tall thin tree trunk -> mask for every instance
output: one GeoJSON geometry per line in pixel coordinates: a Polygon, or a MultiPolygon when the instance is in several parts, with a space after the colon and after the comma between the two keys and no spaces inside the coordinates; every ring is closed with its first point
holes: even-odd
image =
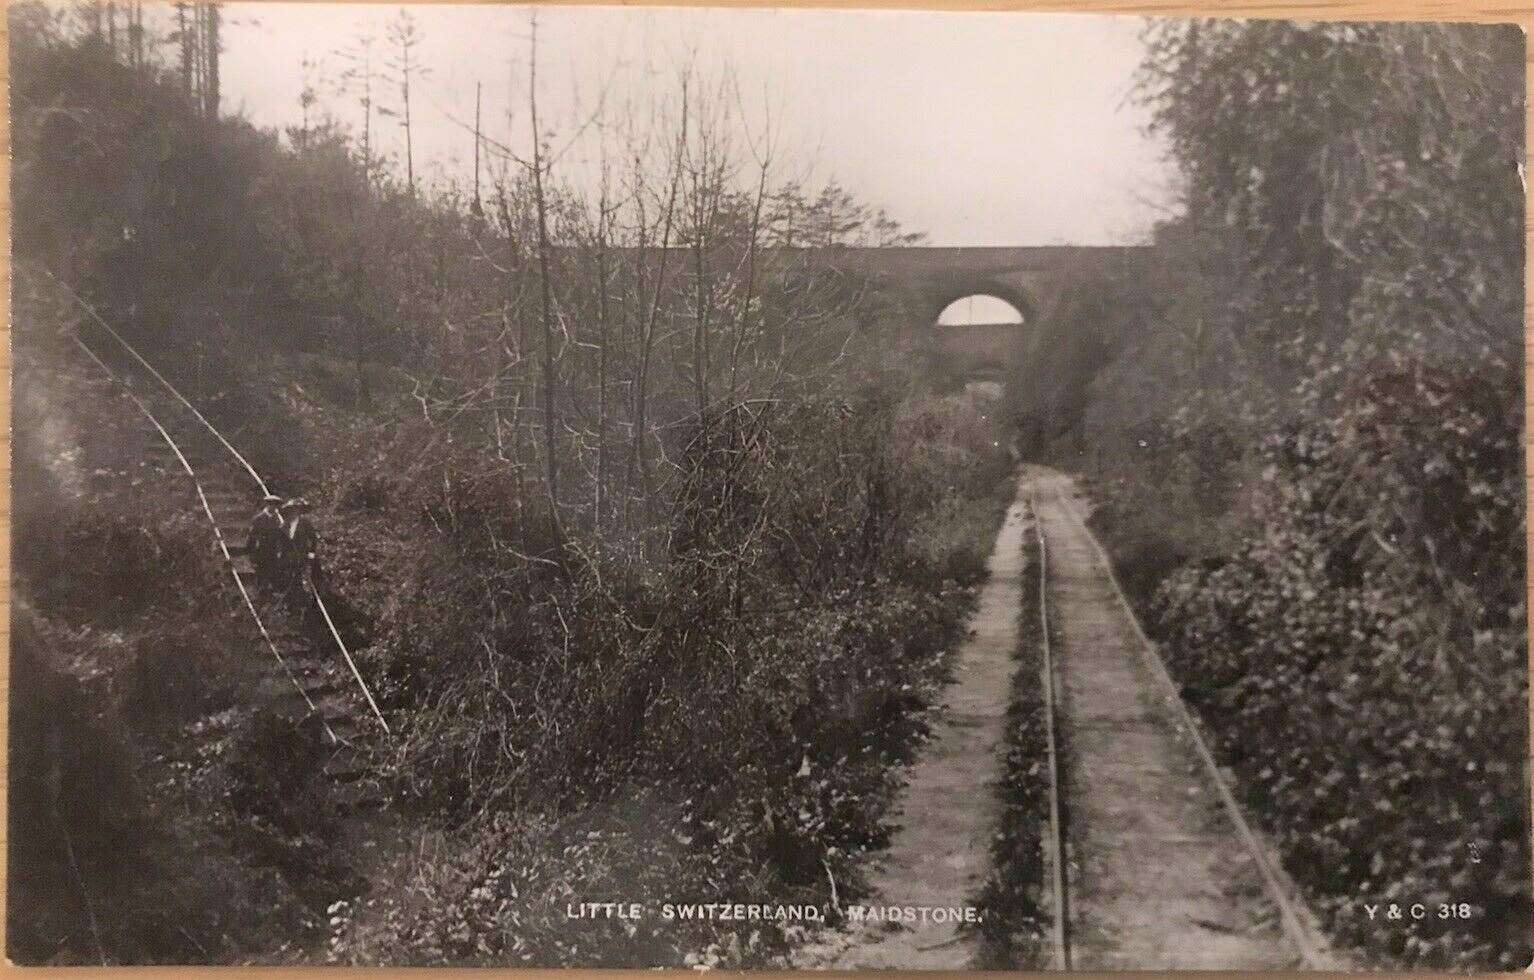
{"type": "Polygon", "coordinates": [[[705,149],[694,173],[693,185],[694,207],[694,228],[693,241],[695,288],[695,308],[693,346],[696,411],[700,426],[706,423],[708,388],[708,302],[707,291],[708,287],[705,254],[707,233],[704,228],[709,218],[705,210],[707,154],[705,149]]]}
{"type": "Polygon", "coordinates": [[[643,489],[642,453],[646,427],[648,371],[665,279],[669,245],[682,171],[690,111],[687,88],[684,83],[681,111],[681,120],[667,202],[662,223],[662,235],[659,243],[660,255],[652,299],[640,340],[640,354],[635,385],[636,404],[627,479],[628,486],[633,487],[638,477],[641,494],[643,489]]]}
{"type": "Polygon", "coordinates": [[[404,66],[402,72],[403,123],[406,144],[407,180],[410,193],[414,195],[416,189],[413,166],[413,133],[412,129],[410,84],[411,80],[410,52],[407,47],[404,54],[404,66]]]}
{"type": "Polygon", "coordinates": [[[735,336],[731,354],[730,375],[727,397],[733,400],[737,395],[737,388],[740,353],[754,295],[756,278],[756,263],[761,220],[766,191],[768,164],[763,162],[760,172],[759,183],[754,202],[749,234],[745,289],[736,317],[735,336]]]}
{"type": "Polygon", "coordinates": [[[220,92],[219,69],[221,12],[218,3],[207,3],[205,12],[206,22],[205,40],[206,52],[206,70],[204,100],[204,112],[208,119],[217,119],[220,109],[220,92]]]}
{"type": "Polygon", "coordinates": [[[195,95],[193,83],[195,42],[193,36],[193,27],[188,23],[187,14],[188,5],[185,1],[176,3],[178,31],[181,49],[181,73],[184,92],[189,102],[195,95]]]}
{"type": "Polygon", "coordinates": [[[205,116],[208,97],[210,67],[208,57],[209,48],[207,40],[210,29],[209,24],[209,6],[204,3],[197,3],[194,8],[197,15],[197,29],[196,33],[197,43],[196,60],[197,64],[196,77],[199,100],[196,111],[205,116]]]}
{"type": "Polygon", "coordinates": [[[450,318],[451,286],[448,270],[447,235],[448,231],[444,223],[440,223],[436,233],[437,241],[436,272],[436,301],[439,323],[441,330],[437,346],[438,372],[440,373],[450,349],[449,344],[450,334],[449,330],[450,318]]]}
{"type": "MultiPolygon", "coordinates": [[[[644,328],[643,314],[646,308],[646,256],[650,245],[648,216],[642,193],[635,192],[634,201],[637,232],[633,266],[633,285],[632,330],[625,333],[632,337],[642,337],[644,328]]],[[[623,473],[621,528],[626,534],[632,525],[634,463],[632,452],[623,473]]],[[[631,389],[630,423],[634,424],[636,410],[640,407],[637,395],[637,371],[636,367],[634,389],[631,389]]],[[[636,160],[634,175],[636,189],[642,185],[642,173],[636,160]]],[[[626,291],[624,305],[626,315],[629,305],[626,291]]]]}
{"type": "Polygon", "coordinates": [[[144,46],[143,7],[142,0],[131,0],[129,7],[129,20],[128,31],[131,62],[135,72],[141,72],[144,67],[144,46]]]}
{"type": "Polygon", "coordinates": [[[202,111],[204,95],[204,83],[205,45],[203,40],[205,33],[205,6],[200,3],[192,3],[193,24],[192,35],[192,64],[193,68],[192,79],[192,88],[194,99],[194,111],[200,114],[202,111]]]}
{"type": "Polygon", "coordinates": [[[597,546],[600,550],[603,538],[606,474],[607,390],[609,327],[609,308],[607,254],[607,226],[608,186],[604,167],[599,206],[597,237],[598,324],[599,332],[597,375],[597,456],[594,498],[594,522],[597,546]]]}
{"type": "Polygon", "coordinates": [[[533,176],[537,221],[540,294],[540,314],[543,344],[542,359],[542,394],[545,431],[546,477],[547,490],[556,532],[559,535],[558,449],[553,346],[553,316],[549,261],[546,199],[544,185],[542,143],[539,129],[536,90],[537,78],[537,21],[535,13],[532,20],[529,78],[530,121],[533,139],[533,176]]]}
{"type": "Polygon", "coordinates": [[[372,106],[371,91],[371,55],[372,41],[370,37],[363,45],[363,90],[364,128],[362,138],[363,164],[363,174],[366,181],[370,181],[371,175],[371,141],[370,143],[372,106]]]}
{"type": "Polygon", "coordinates": [[[407,181],[411,193],[415,194],[415,187],[413,165],[413,138],[411,116],[411,107],[409,79],[407,74],[404,84],[404,126],[406,139],[407,161],[407,181]]]}
{"type": "Polygon", "coordinates": [[[482,214],[480,186],[481,116],[481,105],[482,83],[476,82],[476,98],[474,136],[474,170],[472,206],[475,216],[482,214]]]}

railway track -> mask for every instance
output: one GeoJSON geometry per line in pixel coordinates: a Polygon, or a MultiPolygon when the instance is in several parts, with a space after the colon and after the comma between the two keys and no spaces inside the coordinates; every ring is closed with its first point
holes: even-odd
{"type": "MultiPolygon", "coordinates": [[[[1153,643],[1146,636],[1116,579],[1107,556],[1069,498],[1069,479],[1043,470],[1031,497],[1039,572],[1037,599],[1042,622],[1042,686],[1045,694],[1050,810],[1045,846],[1049,867],[1049,966],[1054,969],[1260,968],[1264,965],[1331,971],[1347,965],[1329,946],[1294,885],[1275,860],[1266,842],[1253,830],[1153,643]],[[1208,787],[1216,805],[1201,808],[1196,828],[1184,834],[1168,818],[1149,836],[1135,823],[1133,807],[1151,808],[1146,799],[1122,799],[1120,811],[1072,802],[1069,812],[1088,811],[1085,820],[1064,820],[1066,793],[1090,796],[1084,784],[1099,776],[1106,783],[1116,774],[1098,758],[1064,760],[1059,746],[1077,730],[1107,732],[1116,745],[1109,752],[1131,753],[1149,728],[1136,732],[1134,708],[1121,717],[1109,714],[1088,688],[1103,673],[1097,664],[1077,670],[1074,684],[1062,684],[1062,665],[1113,646],[1114,630],[1124,633],[1123,655],[1134,660],[1121,676],[1134,678],[1142,687],[1128,696],[1136,705],[1154,704],[1155,726],[1167,735],[1184,796],[1204,795],[1197,787],[1208,787]],[[1197,874],[1239,866],[1248,890],[1254,877],[1260,886],[1263,915],[1242,923],[1230,908],[1219,924],[1188,914],[1194,928],[1172,919],[1187,914],[1173,901],[1147,919],[1126,913],[1125,893],[1137,883],[1114,880],[1111,855],[1122,857],[1127,849],[1130,861],[1153,867],[1163,855],[1171,879],[1177,863],[1192,864],[1197,874]],[[1061,569],[1061,545],[1073,551],[1071,575],[1105,584],[1119,624],[1102,633],[1087,633],[1052,610],[1069,600],[1078,611],[1085,597],[1061,569]],[[1199,849],[1235,860],[1199,862],[1199,849]],[[1135,931],[1153,935],[1148,946],[1135,931]],[[1084,552],[1091,567],[1081,567],[1084,552]]],[[[1137,772],[1132,759],[1116,773],[1137,790],[1150,762],[1137,772]]],[[[1230,882],[1195,877],[1206,892],[1212,884],[1229,890],[1230,882]]],[[[1148,778],[1143,787],[1147,798],[1156,792],[1148,778]]],[[[1193,812],[1186,805],[1166,811],[1173,814],[1193,812]]],[[[1201,895],[1187,904],[1212,905],[1201,895]]],[[[1154,899],[1154,886],[1136,897],[1154,899]]]]}
{"type": "MultiPolygon", "coordinates": [[[[1069,774],[1061,748],[1079,725],[1093,721],[1073,704],[1083,693],[1062,680],[1063,668],[1093,647],[1094,636],[1074,635],[1054,610],[1062,600],[1061,544],[1066,544],[1075,574],[1107,587],[1094,601],[1099,613],[1119,619],[1121,660],[1134,660],[1135,699],[1156,701],[1163,709],[1161,718],[1224,818],[1224,833],[1246,857],[1275,923],[1288,960],[1215,962],[1195,961],[1192,965],[1233,968],[1292,965],[1315,970],[1334,970],[1346,966],[1328,947],[1298,893],[1249,822],[1158,653],[1138,622],[1103,550],[1071,501],[1069,478],[1041,470],[1027,504],[1034,517],[1038,575],[1037,600],[1042,630],[1041,682],[1045,705],[1049,812],[1044,844],[1048,862],[1049,966],[1061,970],[1110,967],[1175,968],[1191,965],[1183,959],[1158,962],[1143,957],[1117,962],[1103,953],[1123,936],[1113,935],[1113,909],[1104,909],[1101,889],[1094,891],[1094,854],[1130,850],[1132,859],[1154,867],[1157,857],[1142,840],[1115,839],[1106,823],[1094,826],[1066,820],[1067,792],[1082,790],[1094,774],[1089,768],[1069,774]]],[[[254,586],[254,569],[230,547],[234,536],[242,537],[257,492],[270,486],[232,443],[80,298],[74,297],[99,328],[123,348],[116,358],[103,357],[101,337],[74,336],[82,352],[145,420],[145,460],[168,480],[177,475],[190,482],[230,573],[231,582],[272,660],[252,699],[296,721],[318,723],[334,749],[324,771],[339,782],[364,781],[369,774],[364,755],[353,750],[374,724],[387,735],[388,727],[317,590],[309,589],[314,615],[309,618],[254,586]],[[316,642],[327,633],[333,644],[316,642]]]]}
{"type": "Polygon", "coordinates": [[[1039,610],[1041,657],[1041,686],[1044,693],[1048,783],[1049,832],[1045,848],[1049,869],[1050,912],[1050,968],[1057,970],[1069,970],[1071,966],[1069,938],[1069,900],[1066,865],[1068,852],[1062,811],[1063,779],[1060,758],[1058,695],[1058,679],[1051,640],[1048,595],[1048,548],[1036,507],[1030,499],[1029,507],[1035,532],[1038,579],[1037,599],[1039,610]]]}
{"type": "MultiPolygon", "coordinates": [[[[143,444],[138,447],[143,467],[168,484],[189,483],[199,509],[209,523],[213,541],[229,573],[229,583],[247,615],[256,641],[270,657],[248,687],[244,708],[269,710],[299,726],[316,725],[330,749],[321,774],[334,781],[355,787],[348,802],[358,808],[378,804],[380,789],[369,753],[379,734],[388,738],[390,729],[313,580],[306,576],[299,598],[280,597],[259,581],[251,562],[236,545],[244,540],[249,518],[271,487],[228,438],[81,298],[57,283],[84,315],[71,339],[108,386],[142,419],[143,444]]],[[[196,729],[204,736],[215,736],[233,720],[227,712],[204,720],[196,729]]]]}

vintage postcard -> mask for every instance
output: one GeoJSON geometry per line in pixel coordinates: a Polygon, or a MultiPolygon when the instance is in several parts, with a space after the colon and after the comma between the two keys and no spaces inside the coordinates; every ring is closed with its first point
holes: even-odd
{"type": "Polygon", "coordinates": [[[9,4],[14,390],[6,956],[15,964],[232,964],[845,970],[1523,970],[1532,961],[1524,399],[1524,34],[1509,25],[1303,22],[966,12],[22,0],[9,4]]]}

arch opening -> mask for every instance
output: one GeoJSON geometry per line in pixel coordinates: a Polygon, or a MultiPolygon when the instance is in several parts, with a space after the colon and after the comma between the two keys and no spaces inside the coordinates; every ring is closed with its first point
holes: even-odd
{"type": "Polygon", "coordinates": [[[939,327],[975,326],[984,325],[1020,325],[1026,321],[1021,310],[1011,302],[989,293],[978,292],[954,299],[945,306],[938,316],[936,322],[939,327]]]}

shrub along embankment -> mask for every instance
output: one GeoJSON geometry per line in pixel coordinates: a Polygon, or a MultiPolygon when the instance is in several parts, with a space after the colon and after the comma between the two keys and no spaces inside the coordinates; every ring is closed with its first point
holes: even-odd
{"type": "Polygon", "coordinates": [[[1529,963],[1530,872],[1526,766],[1527,702],[1523,356],[1524,336],[1523,37],[1505,27],[1265,22],[1166,23],[1150,28],[1138,93],[1181,168],[1187,211],[1157,227],[1142,275],[1065,292],[1008,387],[1025,454],[1081,474],[1098,505],[1092,521],[1146,627],[1166,643],[1168,662],[1238,776],[1239,790],[1278,840],[1290,869],[1323,910],[1338,940],[1359,946],[1368,965],[1520,969],[1529,963]],[[1383,918],[1391,906],[1423,906],[1424,920],[1383,918]],[[1254,98],[1231,104],[1232,89],[1251,90],[1254,98]]]}
{"type": "Polygon", "coordinates": [[[401,735],[395,783],[432,830],[434,847],[413,852],[365,898],[374,905],[337,915],[333,955],[348,962],[770,965],[808,924],[791,920],[675,923],[660,917],[663,902],[759,901],[809,904],[828,911],[860,894],[859,858],[883,844],[894,767],[920,746],[923,710],[944,680],[946,652],[957,638],[1010,491],[1010,461],[985,399],[894,396],[873,388],[854,397],[727,417],[684,441],[665,493],[667,519],[653,537],[550,526],[546,510],[519,488],[516,469],[416,429],[401,429],[383,454],[338,472],[327,494],[333,587],[372,629],[362,656],[401,735]],[[645,918],[566,920],[567,903],[622,900],[645,904],[645,918]]]}
{"type": "Polygon", "coordinates": [[[1382,961],[1446,968],[1522,969],[1531,959],[1527,775],[1522,761],[1528,738],[1524,518],[1519,414],[1502,411],[1517,395],[1486,376],[1413,370],[1372,373],[1338,404],[1335,420],[1295,428],[1269,441],[1264,454],[1269,498],[1262,521],[1229,560],[1173,575],[1156,601],[1172,669],[1190,701],[1210,724],[1250,809],[1277,836],[1291,873],[1317,898],[1333,932],[1382,961]],[[1425,907],[1423,920],[1369,920],[1364,904],[1425,907]]]}

